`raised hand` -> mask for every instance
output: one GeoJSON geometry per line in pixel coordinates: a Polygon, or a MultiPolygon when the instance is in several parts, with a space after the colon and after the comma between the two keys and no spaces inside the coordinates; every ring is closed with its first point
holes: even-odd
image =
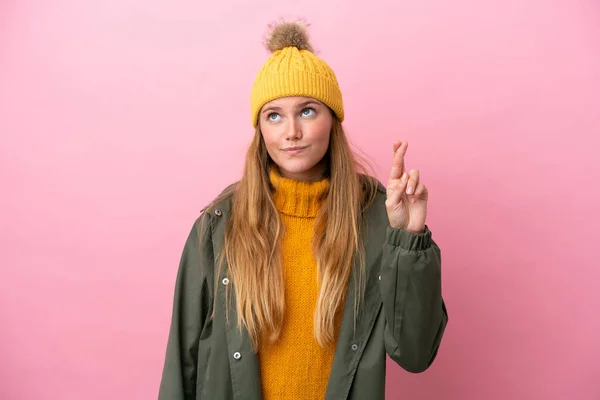
{"type": "Polygon", "coordinates": [[[403,229],[411,232],[420,233],[424,232],[427,213],[427,208],[428,192],[426,187],[419,179],[419,171],[413,168],[407,173],[404,162],[404,158],[408,147],[408,143],[398,141],[393,144],[394,156],[393,162],[387,185],[387,198],[385,203],[389,221],[391,227],[403,229]]]}

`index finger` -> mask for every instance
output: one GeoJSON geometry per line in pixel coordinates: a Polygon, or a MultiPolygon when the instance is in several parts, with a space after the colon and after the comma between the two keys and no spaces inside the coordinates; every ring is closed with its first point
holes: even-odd
{"type": "Polygon", "coordinates": [[[389,179],[400,179],[400,178],[405,170],[404,159],[408,146],[408,142],[401,142],[399,147],[396,149],[393,160],[389,179]]]}

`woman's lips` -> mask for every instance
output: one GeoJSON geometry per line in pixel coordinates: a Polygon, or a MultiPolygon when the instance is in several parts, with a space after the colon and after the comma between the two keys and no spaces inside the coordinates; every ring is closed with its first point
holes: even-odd
{"type": "Polygon", "coordinates": [[[297,154],[301,152],[307,148],[307,146],[294,146],[296,147],[291,147],[285,148],[282,150],[288,154],[297,154]]]}

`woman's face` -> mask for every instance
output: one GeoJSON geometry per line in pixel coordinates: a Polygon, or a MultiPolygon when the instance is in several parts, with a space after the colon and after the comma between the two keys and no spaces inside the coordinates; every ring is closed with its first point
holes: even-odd
{"type": "Polygon", "coordinates": [[[274,100],[264,105],[259,114],[259,125],[269,154],[273,161],[278,165],[281,175],[286,178],[303,181],[315,181],[321,179],[326,166],[323,159],[328,149],[330,135],[333,121],[333,117],[328,107],[319,101],[308,97],[286,97],[274,100]]]}

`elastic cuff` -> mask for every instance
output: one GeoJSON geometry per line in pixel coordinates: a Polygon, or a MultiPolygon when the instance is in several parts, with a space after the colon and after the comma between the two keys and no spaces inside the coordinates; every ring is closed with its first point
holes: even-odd
{"type": "Polygon", "coordinates": [[[390,226],[387,227],[387,243],[393,246],[400,247],[409,251],[419,251],[424,250],[431,246],[432,240],[432,233],[426,225],[423,233],[417,233],[409,232],[403,229],[393,228],[390,226]]]}

